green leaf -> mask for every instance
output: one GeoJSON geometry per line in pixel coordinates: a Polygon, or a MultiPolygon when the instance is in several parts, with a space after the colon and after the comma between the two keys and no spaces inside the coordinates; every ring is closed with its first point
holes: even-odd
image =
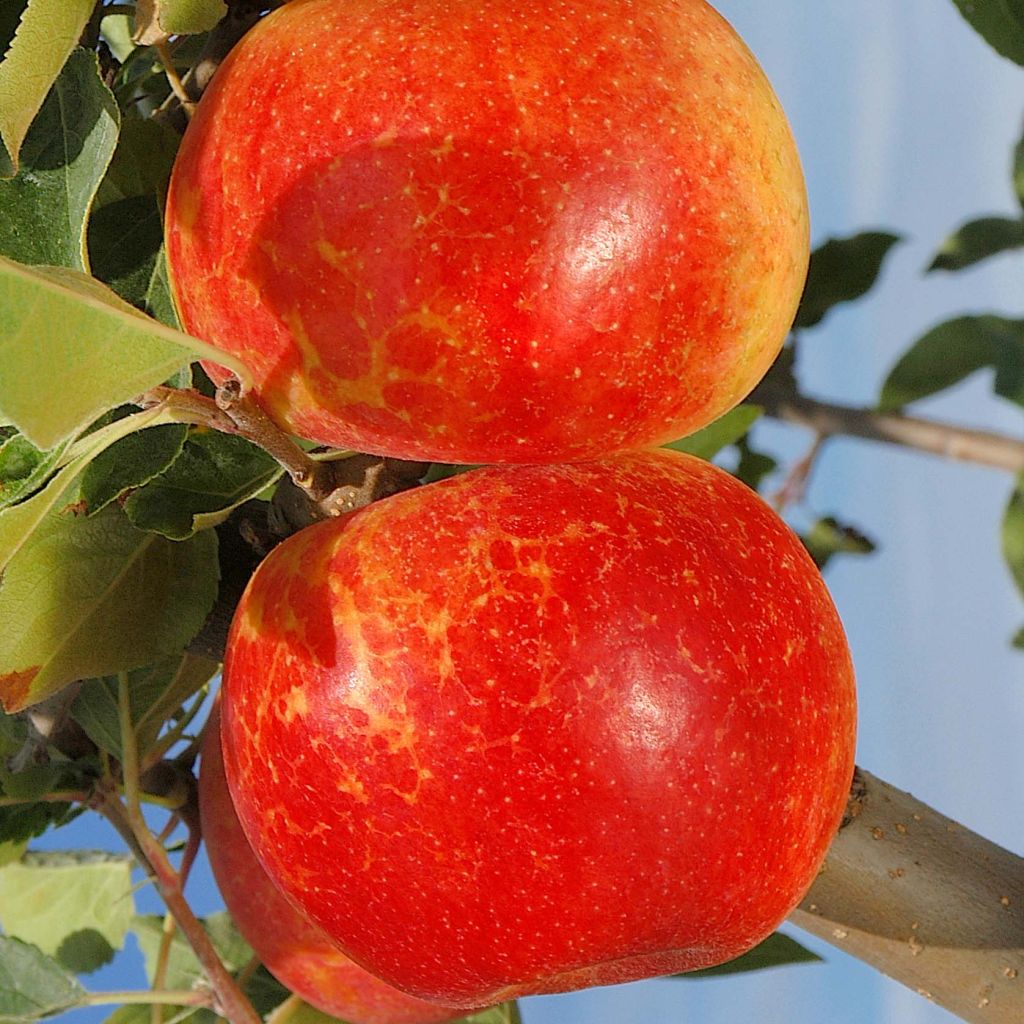
{"type": "MultiPolygon", "coordinates": [[[[144,1004],[126,1004],[119,1007],[104,1020],[102,1024],[152,1024],[152,1014],[151,1007],[144,1004]]],[[[170,1007],[163,1006],[162,1011],[162,1020],[170,1024],[179,1024],[186,1019],[195,1020],[188,1008],[170,1007]]]]}
{"type": "MultiPolygon", "coordinates": [[[[186,653],[167,657],[149,666],[128,673],[132,719],[141,755],[145,755],[156,741],[165,722],[218,671],[219,663],[186,653]]],[[[85,680],[72,706],[72,715],[99,748],[121,759],[121,740],[118,701],[118,678],[109,676],[85,680]]]]}
{"type": "Polygon", "coordinates": [[[87,272],[86,227],[92,203],[116,144],[120,114],[113,96],[101,79],[96,54],[77,48],[71,55],[25,139],[21,156],[21,169],[15,178],[0,181],[0,253],[22,263],[62,266],[87,272]]]}
{"type": "Polygon", "coordinates": [[[61,764],[52,762],[48,764],[32,764],[13,772],[5,766],[0,765],[0,788],[5,796],[29,803],[57,790],[65,777],[65,773],[61,764]]]}
{"type": "Polygon", "coordinates": [[[777,461],[765,453],[752,449],[749,444],[747,438],[741,438],[737,443],[740,458],[733,472],[736,477],[755,490],[759,490],[764,479],[777,468],[777,461]]]}
{"type": "Polygon", "coordinates": [[[209,431],[194,433],[186,442],[181,454],[165,472],[129,496],[123,505],[129,518],[138,528],[157,532],[173,539],[182,539],[222,521],[234,508],[253,497],[281,476],[281,467],[261,449],[240,437],[209,431]]]}
{"type": "Polygon", "coordinates": [[[41,487],[51,473],[55,471],[60,460],[69,448],[68,442],[61,444],[47,452],[41,451],[23,436],[16,434],[0,444],[0,510],[22,500],[41,487]]]}
{"type": "MultiPolygon", "coordinates": [[[[12,765],[30,740],[28,727],[23,719],[0,713],[0,796],[23,802],[15,804],[0,804],[0,842],[5,856],[14,849],[23,848],[30,840],[42,835],[50,825],[62,823],[80,814],[79,808],[72,804],[38,799],[68,786],[64,783],[78,781],[67,778],[63,769],[69,765],[38,765],[32,764],[14,771],[12,765]]],[[[77,768],[68,773],[75,775],[77,768]]],[[[19,849],[17,856],[23,855],[19,849]]]]}
{"type": "Polygon", "coordinates": [[[880,272],[884,259],[895,244],[900,241],[900,236],[883,232],[866,232],[851,237],[827,241],[812,253],[806,285],[794,323],[795,328],[807,328],[818,324],[835,305],[860,298],[873,286],[880,272]]]}
{"type": "Polygon", "coordinates": [[[172,35],[198,34],[212,29],[227,13],[227,7],[223,0],[139,0],[138,5],[136,37],[147,44],[172,35]]]}
{"type": "Polygon", "coordinates": [[[0,767],[5,766],[9,758],[22,748],[29,735],[28,726],[23,717],[0,714],[0,767]]]}
{"type": "Polygon", "coordinates": [[[144,303],[147,312],[158,321],[175,330],[180,330],[181,325],[176,310],[171,290],[165,250],[162,248],[157,258],[144,303]]]}
{"type": "Polygon", "coordinates": [[[43,489],[17,504],[0,511],[0,577],[7,565],[61,500],[70,501],[66,494],[76,477],[87,464],[113,443],[134,431],[169,422],[171,416],[165,409],[156,407],[116,421],[91,433],[71,446],[61,449],[63,453],[55,463],[61,467],[43,489]]]}
{"type": "MultiPolygon", "coordinates": [[[[77,816],[81,811],[72,804],[49,801],[41,801],[36,803],[23,803],[14,805],[0,806],[0,842],[24,844],[42,834],[51,826],[59,826],[77,816]]],[[[5,787],[0,784],[0,792],[5,791],[5,787]]]]}
{"type": "Polygon", "coordinates": [[[841,554],[863,555],[873,553],[876,549],[874,542],[854,527],[840,523],[834,517],[825,517],[817,521],[808,533],[801,538],[819,569],[824,569],[834,556],[841,554]]]}
{"type": "Polygon", "coordinates": [[[683,980],[696,979],[757,971],[774,967],[797,963],[820,962],[821,958],[781,932],[776,932],[746,953],[731,961],[714,967],[672,976],[683,980]]]}
{"type": "Polygon", "coordinates": [[[140,0],[139,6],[140,12],[151,7],[162,31],[169,36],[180,36],[195,35],[201,32],[209,32],[227,12],[227,7],[222,0],[140,0]]]}
{"type": "Polygon", "coordinates": [[[1024,66],[1024,2],[1020,0],[954,0],[959,11],[972,27],[1001,55],[1024,66]]]}
{"type": "Polygon", "coordinates": [[[423,484],[432,483],[468,472],[481,467],[476,464],[454,464],[432,463],[423,478],[423,484]]]}
{"type": "Polygon", "coordinates": [[[90,220],[88,237],[94,275],[113,289],[119,296],[139,309],[145,310],[150,286],[163,242],[163,227],[161,210],[154,196],[132,196],[101,206],[90,220]]]}
{"type": "MultiPolygon", "coordinates": [[[[233,973],[239,971],[247,965],[253,956],[253,951],[240,935],[227,912],[219,912],[206,917],[202,922],[214,946],[228,970],[233,973]]],[[[194,953],[179,931],[172,938],[164,984],[167,988],[188,989],[198,982],[205,983],[205,975],[194,953]]],[[[135,917],[132,928],[144,957],[146,973],[151,984],[163,936],[163,918],[155,915],[135,917]]],[[[290,994],[261,966],[248,980],[244,990],[260,1014],[267,1013],[290,994]]],[[[220,1019],[201,1009],[193,1015],[187,1011],[190,1020],[204,1024],[214,1024],[220,1019]]]]}
{"type": "Polygon", "coordinates": [[[1024,626],[1022,626],[1014,635],[1011,639],[1011,644],[1014,648],[1024,650],[1024,626]]]}
{"type": "Polygon", "coordinates": [[[707,426],[691,435],[665,445],[664,447],[693,455],[706,460],[710,460],[723,449],[739,441],[762,414],[763,410],[758,406],[751,404],[741,404],[723,415],[707,426]]]}
{"type": "MultiPolygon", "coordinates": [[[[267,1024],[339,1024],[339,1019],[321,1011],[297,997],[293,997],[280,1007],[280,1012],[270,1014],[266,1019],[267,1024]]],[[[516,1002],[507,1002],[452,1021],[449,1024],[521,1024],[521,1016],[516,1002]]]]}
{"type": "Polygon", "coordinates": [[[22,15],[15,37],[0,66],[0,159],[0,177],[12,177],[18,170],[19,152],[30,125],[43,104],[51,87],[78,41],[93,10],[95,0],[30,0],[22,15]]]}
{"type": "Polygon", "coordinates": [[[996,369],[995,394],[1024,405],[1024,320],[1014,320],[992,315],[958,317],[939,325],[922,336],[897,362],[883,384],[878,406],[884,410],[893,410],[951,387],[982,368],[990,367],[996,369]]]}
{"type": "Polygon", "coordinates": [[[517,1002],[512,1001],[483,1010],[461,1019],[462,1024],[520,1024],[521,1016],[517,1002]]]}
{"type": "Polygon", "coordinates": [[[97,208],[123,199],[142,196],[150,196],[159,202],[163,201],[180,141],[180,135],[168,126],[149,119],[127,116],[122,125],[117,147],[98,192],[96,203],[97,208]]]}
{"type": "Polygon", "coordinates": [[[217,541],[214,531],[205,531],[182,543],[135,529],[117,508],[110,506],[93,518],[79,518],[69,508],[51,512],[8,566],[0,588],[0,619],[13,638],[0,655],[0,700],[10,713],[46,698],[74,680],[135,669],[181,649],[198,632],[215,600],[218,580],[217,541]]]}
{"type": "MultiPolygon", "coordinates": [[[[253,951],[241,937],[226,912],[218,912],[204,919],[202,923],[228,970],[235,971],[243,967],[252,957],[253,951]]],[[[179,932],[172,940],[164,986],[171,989],[188,988],[196,981],[206,978],[203,969],[191,948],[179,932]]],[[[158,915],[136,915],[130,926],[143,954],[147,980],[152,984],[164,934],[163,917],[158,915]]]]}
{"type": "Polygon", "coordinates": [[[17,426],[37,447],[47,449],[83,429],[105,411],[131,399],[163,381],[195,358],[211,358],[250,379],[240,364],[210,347],[144,316],[96,280],[63,268],[30,269],[0,257],[0,416],[17,426]],[[60,367],[59,400],[55,400],[53,368],[60,367]]]}
{"type": "Polygon", "coordinates": [[[1024,473],[1017,479],[1017,484],[1010,498],[1002,520],[1001,537],[1003,555],[1012,577],[1019,590],[1024,594],[1024,473]]]}
{"type": "Polygon", "coordinates": [[[94,514],[129,491],[142,486],[167,469],[181,453],[189,429],[183,424],[167,424],[144,431],[138,431],[128,435],[94,458],[83,473],[80,485],[81,500],[85,502],[87,514],[94,514]]]}
{"type": "Polygon", "coordinates": [[[94,274],[134,306],[148,312],[151,308],[150,294],[162,250],[163,234],[162,207],[180,136],[171,129],[153,121],[132,117],[125,121],[116,151],[99,191],[89,226],[88,239],[94,274]]]}
{"type": "Polygon", "coordinates": [[[13,768],[19,754],[30,742],[27,725],[22,718],[0,714],[0,795],[24,802],[0,805],[0,843],[6,851],[25,845],[30,840],[43,833],[52,825],[58,825],[78,815],[79,810],[75,805],[54,801],[37,801],[39,797],[60,788],[65,779],[60,765],[40,766],[32,764],[18,770],[13,768]]]}
{"type": "Polygon", "coordinates": [[[101,21],[101,34],[103,39],[108,45],[114,57],[123,64],[130,56],[135,47],[132,37],[134,14],[125,12],[105,15],[101,21]]]}
{"type": "MultiPolygon", "coordinates": [[[[218,912],[205,917],[201,922],[226,968],[233,973],[241,971],[248,965],[254,954],[250,946],[243,940],[228,912],[218,912]]],[[[190,946],[178,930],[172,939],[164,983],[165,987],[187,989],[198,983],[205,983],[206,976],[190,946]]],[[[152,982],[163,938],[163,918],[155,915],[136,916],[131,928],[143,954],[147,978],[152,982]]],[[[286,999],[290,993],[261,965],[246,981],[244,991],[261,1015],[267,1013],[286,999]]],[[[220,1020],[205,1010],[198,1010],[193,1017],[190,1011],[185,1011],[193,1021],[212,1024],[220,1020]]]]}
{"type": "Polygon", "coordinates": [[[0,868],[20,859],[24,854],[27,847],[27,839],[19,841],[0,841],[0,868]]]}
{"type": "Polygon", "coordinates": [[[92,851],[78,851],[73,853],[27,853],[22,860],[0,868],[0,923],[7,935],[32,943],[67,969],[77,973],[92,971],[108,962],[122,946],[134,915],[130,857],[92,851]]]}
{"type": "Polygon", "coordinates": [[[80,1005],[87,995],[75,978],[66,972],[60,965],[37,948],[18,939],[0,935],[0,1024],[27,1024],[80,1005]]]}
{"type": "Polygon", "coordinates": [[[992,256],[1024,246],[1024,220],[999,217],[989,217],[968,222],[945,240],[927,271],[942,269],[955,271],[968,267],[992,256]]]}

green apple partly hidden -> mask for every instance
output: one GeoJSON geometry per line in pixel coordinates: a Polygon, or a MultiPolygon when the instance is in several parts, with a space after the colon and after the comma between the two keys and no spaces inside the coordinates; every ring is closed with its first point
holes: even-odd
{"type": "Polygon", "coordinates": [[[265,410],[287,430],[322,443],[406,459],[477,463],[567,462],[667,442],[702,427],[749,394],[779,351],[797,306],[809,258],[806,194],[794,142],[780,105],[756,60],[728,24],[702,0],[294,0],[259,22],[221,66],[185,134],[166,207],[167,256],[183,328],[246,362],[265,410]]]}
{"type": "Polygon", "coordinates": [[[349,960],[324,934],[289,903],[262,869],[242,830],[227,787],[221,753],[219,708],[214,708],[203,739],[199,784],[199,799],[203,837],[218,888],[239,931],[270,972],[288,988],[322,1012],[352,1024],[436,1024],[465,1016],[466,1011],[432,1003],[404,994],[349,960]]]}
{"type": "Polygon", "coordinates": [[[844,631],[820,575],[798,539],[757,495],[724,471],[694,458],[663,449],[562,466],[487,467],[385,499],[342,519],[314,525],[277,546],[251,579],[232,626],[225,667],[222,729],[226,774],[243,828],[274,881],[352,957],[392,984],[423,998],[467,1006],[705,967],[734,958],[761,940],[790,912],[813,880],[841,818],[853,772],[855,684],[844,631]]]}

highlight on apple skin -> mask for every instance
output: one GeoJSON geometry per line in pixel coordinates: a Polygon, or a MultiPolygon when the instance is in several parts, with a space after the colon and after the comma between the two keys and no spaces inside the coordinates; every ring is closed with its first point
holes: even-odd
{"type": "Polygon", "coordinates": [[[279,981],[315,1008],[352,1024],[437,1024],[463,1017],[467,1011],[424,1001],[398,990],[357,965],[287,901],[261,867],[246,838],[234,810],[224,774],[220,740],[220,711],[215,705],[203,739],[199,780],[200,813],[204,840],[217,884],[237,928],[263,963],[279,981]]]}
{"type": "Polygon", "coordinates": [[[804,181],[788,122],[762,70],[730,25],[701,0],[301,0],[272,12],[245,37],[221,66],[188,128],[175,166],[166,207],[167,256],[177,307],[185,330],[244,360],[255,377],[255,393],[267,412],[285,429],[320,443],[407,459],[470,463],[570,462],[670,441],[704,426],[746,396],[773,362],[792,323],[808,264],[808,220],[804,181]]]}
{"type": "Polygon", "coordinates": [[[278,546],[254,574],[234,620],[225,663],[223,736],[226,773],[243,828],[275,882],[348,953],[392,984],[423,997],[467,1006],[701,968],[732,959],[760,941],[782,921],[810,886],[841,819],[852,775],[856,712],[853,672],[842,626],[819,573],[797,537],[755,493],[714,465],[662,449],[569,465],[480,469],[380,501],[345,518],[312,526],[278,546]]]}

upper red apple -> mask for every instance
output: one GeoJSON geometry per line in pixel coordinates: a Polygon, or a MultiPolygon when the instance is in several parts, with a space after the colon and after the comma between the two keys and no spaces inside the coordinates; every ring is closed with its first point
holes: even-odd
{"type": "Polygon", "coordinates": [[[756,494],[724,472],[702,461],[665,450],[570,465],[482,469],[383,500],[347,518],[313,526],[279,545],[253,576],[233,623],[225,668],[223,741],[227,774],[241,822],[269,873],[347,952],[385,979],[420,996],[467,1005],[693,969],[729,960],[761,940],[784,918],[810,885],[841,818],[853,769],[855,695],[849,652],[837,614],[816,568],[794,534],[756,494]]]}
{"type": "Polygon", "coordinates": [[[806,196],[794,143],[780,105],[756,60],[726,22],[701,0],[296,0],[259,23],[221,66],[186,132],[167,200],[167,252],[176,302],[186,330],[241,358],[251,368],[262,405],[287,430],[324,443],[415,460],[511,463],[572,461],[664,442],[698,429],[741,400],[765,373],[790,327],[804,279],[808,252],[806,196]]]}
{"type": "Polygon", "coordinates": [[[243,832],[230,797],[224,773],[220,739],[219,710],[215,707],[203,739],[199,785],[199,799],[203,836],[218,887],[237,928],[266,967],[283,984],[319,1010],[353,1024],[436,1024],[463,1016],[465,1011],[424,1001],[397,990],[354,963],[286,900],[259,864],[243,832]]]}

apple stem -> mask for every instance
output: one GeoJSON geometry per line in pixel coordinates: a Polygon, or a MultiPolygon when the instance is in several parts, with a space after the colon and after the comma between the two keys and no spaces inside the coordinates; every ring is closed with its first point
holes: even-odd
{"type": "Polygon", "coordinates": [[[316,461],[300,448],[291,438],[275,424],[252,397],[243,393],[240,381],[236,378],[230,378],[217,389],[215,400],[217,408],[228,415],[237,428],[237,432],[258,444],[282,465],[296,485],[303,489],[314,502],[326,499],[333,489],[333,474],[329,463],[316,461]]]}
{"type": "Polygon", "coordinates": [[[201,425],[225,433],[241,436],[261,447],[284,468],[294,482],[316,503],[325,500],[334,490],[334,473],[330,462],[314,460],[273,422],[252,398],[242,393],[241,383],[235,378],[231,378],[219,387],[213,400],[192,389],[177,389],[166,386],[154,387],[137,398],[134,403],[145,409],[162,404],[177,422],[201,425]]]}

